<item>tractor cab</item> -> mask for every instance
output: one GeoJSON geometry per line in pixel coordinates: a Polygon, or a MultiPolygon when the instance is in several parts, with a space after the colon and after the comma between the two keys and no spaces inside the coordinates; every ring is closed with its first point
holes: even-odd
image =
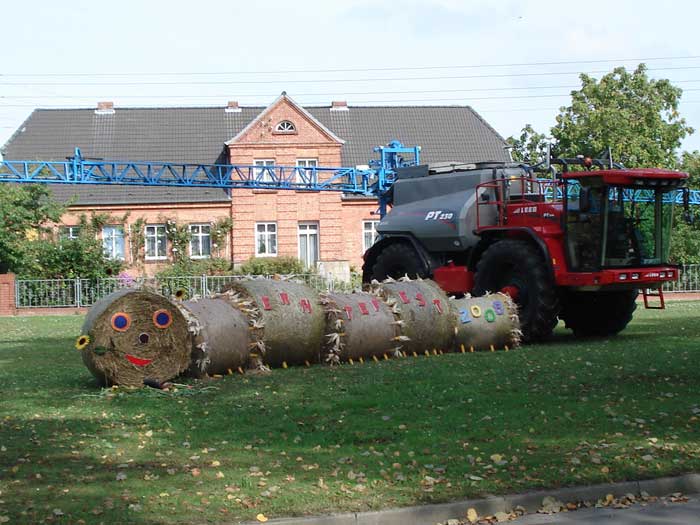
{"type": "MultiPolygon", "coordinates": [[[[670,238],[674,204],[681,199],[681,187],[687,178],[686,174],[667,170],[651,169],[619,169],[573,172],[562,173],[564,204],[565,251],[570,272],[597,272],[608,269],[641,269],[669,265],[670,238]]],[[[618,281],[637,280],[641,277],[638,273],[617,273],[618,281]]]]}

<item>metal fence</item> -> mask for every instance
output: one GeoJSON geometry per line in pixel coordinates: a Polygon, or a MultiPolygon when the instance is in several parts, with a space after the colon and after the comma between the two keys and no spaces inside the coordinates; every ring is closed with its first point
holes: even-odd
{"type": "Polygon", "coordinates": [[[229,284],[238,280],[257,278],[278,278],[305,283],[319,291],[349,292],[359,287],[359,276],[353,274],[350,282],[336,280],[329,276],[322,276],[315,274],[296,274],[283,276],[261,275],[189,276],[158,278],[154,277],[134,278],[64,279],[20,279],[16,281],[16,307],[24,308],[88,307],[114,291],[124,288],[146,288],[170,297],[181,289],[186,297],[207,296],[220,292],[229,284]]]}
{"type": "MultiPolygon", "coordinates": [[[[153,290],[170,297],[178,290],[183,290],[187,297],[206,296],[222,291],[226,285],[238,280],[254,278],[279,278],[279,276],[261,275],[262,276],[236,275],[214,276],[203,275],[160,278],[153,277],[132,279],[128,278],[16,280],[16,304],[18,308],[89,307],[102,298],[119,289],[129,287],[140,287],[153,290]]],[[[315,274],[284,275],[280,278],[305,283],[319,291],[349,292],[360,287],[359,275],[353,274],[350,282],[341,281],[315,274]]],[[[678,280],[664,284],[664,292],[700,292],[700,265],[686,265],[681,268],[678,280]]]]}
{"type": "Polygon", "coordinates": [[[683,265],[676,281],[669,282],[664,285],[664,291],[673,292],[700,292],[700,264],[683,265]]]}

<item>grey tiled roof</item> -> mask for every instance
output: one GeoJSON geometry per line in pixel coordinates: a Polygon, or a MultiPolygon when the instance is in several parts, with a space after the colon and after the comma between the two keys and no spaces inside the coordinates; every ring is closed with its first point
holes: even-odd
{"type": "MultiPolygon", "coordinates": [[[[266,108],[260,107],[242,107],[240,112],[225,112],[223,108],[117,108],[113,115],[98,115],[91,109],[36,109],[1,150],[6,160],[62,160],[73,154],[74,147],[80,147],[84,157],[126,160],[145,160],[196,163],[226,162],[224,142],[232,138],[266,108]]],[[[384,106],[349,107],[349,111],[330,111],[328,106],[304,107],[320,122],[345,141],[342,151],[342,161],[345,166],[365,165],[373,157],[372,147],[397,139],[407,145],[421,145],[423,162],[458,161],[507,160],[503,138],[468,106],[384,106]]],[[[100,186],[81,187],[53,185],[52,189],[57,198],[65,200],[77,194],[76,204],[118,204],[141,203],[215,202],[228,200],[227,192],[218,189],[190,188],[100,186]]]]}
{"type": "Polygon", "coordinates": [[[363,107],[350,107],[349,111],[330,111],[328,107],[305,107],[311,114],[346,142],[342,150],[342,159],[345,166],[363,165],[376,156],[372,151],[373,147],[386,144],[395,138],[408,146],[420,145],[423,162],[450,161],[474,162],[488,160],[508,160],[504,139],[471,108],[467,106],[367,106],[363,107]]]}
{"type": "Polygon", "coordinates": [[[217,188],[149,187],[131,185],[127,186],[121,185],[86,185],[79,187],[71,185],[55,185],[49,185],[54,196],[58,201],[75,205],[107,205],[130,204],[169,204],[226,202],[230,200],[228,192],[217,188]]]}

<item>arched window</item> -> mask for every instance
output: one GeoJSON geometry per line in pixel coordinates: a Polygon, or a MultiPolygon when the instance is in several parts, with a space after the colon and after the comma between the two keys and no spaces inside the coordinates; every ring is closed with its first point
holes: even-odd
{"type": "Polygon", "coordinates": [[[276,133],[288,134],[292,134],[296,133],[296,127],[291,121],[287,120],[283,120],[276,125],[275,130],[276,133]]]}

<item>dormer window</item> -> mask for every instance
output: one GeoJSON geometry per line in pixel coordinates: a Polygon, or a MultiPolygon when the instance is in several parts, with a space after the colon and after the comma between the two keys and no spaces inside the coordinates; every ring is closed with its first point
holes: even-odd
{"type": "Polygon", "coordinates": [[[283,120],[276,125],[274,132],[278,134],[296,134],[297,132],[295,125],[291,121],[287,120],[283,120]]]}

